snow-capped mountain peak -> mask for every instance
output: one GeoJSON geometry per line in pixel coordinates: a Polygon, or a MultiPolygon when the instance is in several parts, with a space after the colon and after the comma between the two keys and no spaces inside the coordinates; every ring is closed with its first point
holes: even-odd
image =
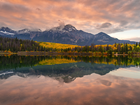
{"type": "Polygon", "coordinates": [[[9,29],[11,28],[5,27],[1,27],[0,30],[2,32],[15,33],[16,31],[9,29]]]}
{"type": "Polygon", "coordinates": [[[69,24],[65,25],[66,26],[62,29],[64,30],[69,31],[76,31],[77,29],[73,26],[69,24]]]}
{"type": "Polygon", "coordinates": [[[15,35],[16,31],[9,29],[11,28],[5,27],[1,27],[0,30],[0,34],[3,35],[15,35]]]}
{"type": "Polygon", "coordinates": [[[21,34],[33,32],[43,32],[39,29],[33,29],[31,30],[26,28],[27,29],[25,29],[20,30],[16,33],[21,34]]]}
{"type": "Polygon", "coordinates": [[[42,30],[40,29],[34,29],[30,31],[38,32],[42,32],[42,30]]]}
{"type": "Polygon", "coordinates": [[[17,33],[19,34],[28,33],[31,31],[28,29],[23,29],[21,31],[20,29],[17,33]]]}
{"type": "Polygon", "coordinates": [[[0,33],[8,35],[16,35],[14,33],[10,33],[5,31],[0,31],[0,33]]]}
{"type": "MultiPolygon", "coordinates": [[[[77,29],[73,26],[69,24],[67,24],[67,25],[55,27],[49,30],[49,31],[54,32],[67,32],[76,31],[77,29]]],[[[46,31],[47,31],[47,30],[46,29],[46,31]]]]}

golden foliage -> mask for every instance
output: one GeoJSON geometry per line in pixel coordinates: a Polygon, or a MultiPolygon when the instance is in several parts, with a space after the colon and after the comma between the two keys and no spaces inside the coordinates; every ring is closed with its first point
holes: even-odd
{"type": "Polygon", "coordinates": [[[47,48],[51,48],[56,49],[54,48],[58,49],[62,49],[71,48],[80,47],[78,45],[74,45],[66,44],[57,43],[47,42],[37,42],[42,46],[47,48]]]}

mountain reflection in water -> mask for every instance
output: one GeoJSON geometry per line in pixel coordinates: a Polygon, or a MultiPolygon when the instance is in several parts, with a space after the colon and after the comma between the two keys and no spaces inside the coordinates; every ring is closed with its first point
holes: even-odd
{"type": "Polygon", "coordinates": [[[140,78],[133,78],[137,72],[137,75],[140,71],[137,67],[139,64],[139,58],[130,58],[126,57],[124,58],[120,57],[112,58],[88,57],[46,57],[42,57],[36,56],[31,57],[27,56],[18,56],[14,55],[10,57],[0,56],[1,60],[0,65],[1,63],[0,72],[0,105],[59,105],[133,105],[140,105],[139,96],[140,98],[140,78]],[[129,74],[128,76],[119,75],[120,71],[125,70],[129,70],[129,74]],[[132,72],[133,76],[131,76],[130,72],[132,72]],[[119,72],[116,76],[117,70],[119,72]]]}

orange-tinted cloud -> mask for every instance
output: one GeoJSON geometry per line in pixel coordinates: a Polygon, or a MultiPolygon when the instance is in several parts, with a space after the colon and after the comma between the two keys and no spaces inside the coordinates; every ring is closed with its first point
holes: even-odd
{"type": "Polygon", "coordinates": [[[140,5],[139,7],[140,1],[138,0],[110,0],[104,1],[106,0],[38,0],[1,0],[0,3],[0,26],[7,26],[15,29],[28,28],[36,28],[47,29],[57,25],[58,24],[58,20],[64,21],[66,24],[70,24],[74,25],[78,29],[82,29],[90,32],[95,33],[99,31],[103,31],[109,33],[132,29],[139,29],[140,27],[140,17],[139,13],[140,9],[140,5]]]}

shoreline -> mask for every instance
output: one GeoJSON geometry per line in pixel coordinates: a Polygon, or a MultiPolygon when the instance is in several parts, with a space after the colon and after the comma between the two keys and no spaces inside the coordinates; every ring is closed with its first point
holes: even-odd
{"type": "MultiPolygon", "coordinates": [[[[18,51],[17,53],[15,52],[8,52],[0,51],[0,55],[11,55],[16,54],[20,56],[27,56],[25,55],[30,56],[47,56],[47,55],[51,56],[55,56],[59,55],[62,56],[66,56],[70,55],[73,56],[71,55],[76,56],[108,56],[111,54],[96,52],[51,52],[37,51],[18,51]]],[[[140,56],[139,52],[138,54],[112,54],[112,56],[130,56],[128,55],[135,56],[140,57],[140,56]]]]}

